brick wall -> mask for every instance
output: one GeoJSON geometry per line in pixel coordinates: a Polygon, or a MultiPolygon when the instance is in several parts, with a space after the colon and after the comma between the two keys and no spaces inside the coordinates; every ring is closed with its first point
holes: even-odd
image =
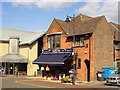
{"type": "Polygon", "coordinates": [[[81,81],[86,81],[87,79],[87,68],[85,62],[85,60],[89,60],[89,39],[88,39],[84,41],[84,45],[88,44],[88,47],[83,46],[85,47],[75,47],[75,52],[79,54],[78,55],[76,61],[76,69],[78,74],[77,75],[78,80],[81,81]],[[78,62],[78,59],[81,59],[81,68],[78,68],[78,64],[77,66],[78,62]],[[84,52],[87,51],[87,53],[84,52]]]}
{"type": "Polygon", "coordinates": [[[43,45],[44,43],[43,48],[43,50],[47,50],[48,48],[48,41],[47,34],[51,34],[59,32],[62,32],[61,37],[61,47],[59,48],[63,49],[67,48],[71,48],[72,42],[69,41],[66,37],[67,35],[65,33],[55,20],[54,19],[46,34],[43,40],[43,45]]]}
{"type": "MultiPolygon", "coordinates": [[[[96,76],[97,71],[101,70],[103,66],[104,67],[112,67],[114,66],[113,51],[113,39],[112,34],[107,23],[105,18],[103,18],[99,24],[94,32],[94,53],[93,51],[94,55],[93,57],[94,63],[95,72],[94,75],[96,76]]],[[[94,77],[95,79],[97,78],[95,77],[94,77]]]]}

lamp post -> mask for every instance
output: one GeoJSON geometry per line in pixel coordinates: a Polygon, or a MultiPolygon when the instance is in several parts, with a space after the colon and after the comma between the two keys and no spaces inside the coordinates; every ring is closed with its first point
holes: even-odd
{"type": "MultiPolygon", "coordinates": [[[[74,74],[73,72],[72,84],[75,85],[76,74],[75,69],[75,50],[74,48],[73,60],[72,67],[73,65],[74,74]]],[[[73,13],[73,17],[69,16],[66,17],[72,19],[73,19],[73,49],[75,46],[75,15],[73,13]]]]}

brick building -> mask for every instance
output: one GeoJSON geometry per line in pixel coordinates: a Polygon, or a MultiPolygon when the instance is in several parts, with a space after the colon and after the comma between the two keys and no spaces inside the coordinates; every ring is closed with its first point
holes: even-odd
{"type": "MultiPolygon", "coordinates": [[[[97,79],[97,72],[102,70],[102,67],[114,67],[117,58],[118,61],[120,54],[118,54],[120,49],[120,48],[117,48],[116,50],[115,46],[117,46],[119,47],[120,40],[119,36],[120,32],[118,29],[119,25],[114,23],[110,23],[106,20],[105,16],[95,17],[91,17],[81,14],[77,16],[74,19],[70,20],[68,18],[65,21],[57,19],[54,19],[44,37],[43,42],[43,50],[49,50],[47,51],[53,50],[68,49],[74,49],[75,59],[75,63],[77,75],[77,79],[80,81],[92,81],[97,79]],[[75,40],[73,44],[73,38],[75,34],[75,40]]],[[[49,64],[45,62],[40,63],[38,62],[37,64],[50,66],[50,62],[49,64]]],[[[71,52],[71,54],[68,58],[69,60],[67,61],[72,61],[73,59],[73,55],[71,52]]],[[[40,61],[40,60],[41,55],[37,60],[34,61],[40,61]]],[[[69,66],[69,64],[64,64],[67,66],[69,66]]],[[[54,54],[56,53],[51,53],[54,54]]],[[[69,69],[68,72],[70,69],[69,67],[69,69]]]]}
{"type": "Polygon", "coordinates": [[[118,67],[118,71],[120,73],[120,31],[119,31],[120,30],[120,25],[117,24],[116,23],[113,23],[111,22],[110,24],[111,24],[110,27],[113,30],[113,33],[114,33],[114,53],[113,56],[114,56],[114,60],[115,60],[115,66],[117,66],[118,67]],[[111,25],[113,25],[111,26],[111,25]],[[112,27],[113,26],[113,27],[112,27]]]}

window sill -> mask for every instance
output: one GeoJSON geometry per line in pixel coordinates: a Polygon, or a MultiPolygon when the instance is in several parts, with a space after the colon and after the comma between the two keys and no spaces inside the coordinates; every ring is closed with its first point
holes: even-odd
{"type": "Polygon", "coordinates": [[[52,50],[59,49],[61,48],[48,48],[48,50],[52,50]]]}
{"type": "Polygon", "coordinates": [[[75,46],[73,47],[72,48],[82,47],[86,47],[84,46],[75,46]]]}
{"type": "Polygon", "coordinates": [[[77,69],[81,69],[79,66],[77,69]]]}

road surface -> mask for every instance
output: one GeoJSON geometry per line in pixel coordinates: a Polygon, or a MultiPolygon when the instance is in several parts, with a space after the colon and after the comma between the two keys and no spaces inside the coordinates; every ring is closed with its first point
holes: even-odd
{"type": "Polygon", "coordinates": [[[65,88],[63,90],[67,90],[69,89],[65,89],[66,88],[89,88],[87,89],[94,88],[112,88],[108,90],[120,90],[118,86],[107,86],[103,84],[105,83],[91,83],[85,84],[83,83],[79,85],[65,84],[60,83],[56,82],[55,84],[55,82],[51,82],[40,80],[35,80],[28,78],[22,78],[16,77],[18,78],[2,78],[2,88],[54,88],[58,89],[58,88],[65,88]]]}

